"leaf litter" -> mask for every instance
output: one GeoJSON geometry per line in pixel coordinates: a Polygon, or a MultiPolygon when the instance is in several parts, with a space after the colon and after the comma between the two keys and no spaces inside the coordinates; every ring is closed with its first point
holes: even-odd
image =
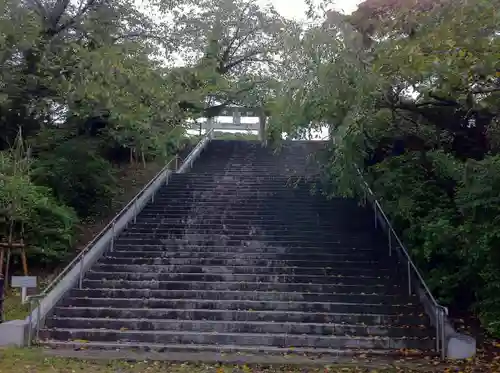
{"type": "Polygon", "coordinates": [[[415,373],[419,372],[468,373],[500,373],[500,343],[495,341],[485,343],[483,348],[479,350],[475,358],[462,361],[454,361],[442,362],[436,358],[429,358],[404,357],[397,359],[383,360],[362,355],[337,364],[302,366],[289,364],[273,365],[243,364],[226,364],[178,363],[155,361],[137,361],[107,360],[102,358],[98,360],[65,358],[49,356],[41,349],[20,349],[14,348],[0,349],[0,373],[136,373],[300,373],[415,373]]]}

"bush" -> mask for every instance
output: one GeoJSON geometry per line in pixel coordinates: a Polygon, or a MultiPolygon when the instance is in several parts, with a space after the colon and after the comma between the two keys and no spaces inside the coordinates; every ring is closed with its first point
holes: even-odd
{"type": "Polygon", "coordinates": [[[500,336],[500,252],[499,245],[500,239],[500,195],[500,156],[488,156],[482,161],[469,160],[464,164],[443,153],[427,152],[423,158],[421,153],[410,152],[403,155],[386,159],[372,168],[370,173],[374,179],[373,187],[397,229],[402,235],[419,267],[424,273],[429,285],[443,303],[458,308],[472,306],[479,316],[484,327],[495,336],[500,336]]]}
{"type": "Polygon", "coordinates": [[[45,187],[36,185],[30,180],[27,170],[16,169],[13,165],[14,161],[9,154],[2,153],[0,165],[0,239],[7,241],[12,233],[13,241],[18,241],[23,238],[28,247],[29,260],[34,261],[38,264],[47,264],[60,261],[68,252],[71,247],[74,234],[74,227],[78,220],[74,210],[60,203],[52,196],[51,190],[45,187]]]}
{"type": "Polygon", "coordinates": [[[58,146],[50,153],[41,154],[34,165],[33,178],[36,184],[46,186],[52,189],[55,196],[62,202],[74,208],[80,217],[98,214],[110,208],[116,188],[116,181],[111,164],[92,150],[85,147],[85,143],[80,142],[74,141],[68,141],[58,146]]]}

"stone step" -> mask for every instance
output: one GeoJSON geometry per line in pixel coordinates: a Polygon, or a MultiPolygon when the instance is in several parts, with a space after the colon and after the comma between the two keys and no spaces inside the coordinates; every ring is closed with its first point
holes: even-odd
{"type": "Polygon", "coordinates": [[[170,344],[172,345],[133,342],[119,342],[63,341],[47,340],[40,343],[43,347],[53,350],[57,356],[58,350],[73,351],[75,357],[86,358],[92,350],[103,351],[108,355],[115,354],[123,359],[130,358],[142,361],[146,355],[151,360],[157,359],[162,360],[182,361],[219,363],[223,362],[242,365],[243,363],[268,365],[272,364],[279,365],[299,364],[303,366],[336,364],[344,362],[343,357],[350,360],[354,357],[360,356],[367,357],[382,357],[391,359],[403,357],[408,358],[414,357],[431,356],[436,355],[431,351],[414,350],[368,349],[301,348],[299,347],[283,348],[267,346],[204,345],[200,344],[170,344]],[[84,354],[83,356],[78,355],[81,349],[84,354]]]}
{"type": "Polygon", "coordinates": [[[208,193],[212,193],[216,196],[224,195],[233,196],[251,197],[256,195],[260,197],[269,197],[287,199],[295,197],[314,200],[321,199],[327,202],[333,203],[337,202],[341,203],[342,201],[335,198],[329,200],[318,190],[319,186],[310,184],[309,188],[294,188],[293,186],[273,187],[268,188],[264,185],[259,185],[260,187],[256,189],[241,182],[224,185],[217,184],[213,185],[207,185],[206,189],[202,187],[198,188],[196,183],[184,183],[172,184],[170,183],[163,187],[157,192],[158,196],[163,197],[173,195],[180,197],[184,196],[189,197],[193,195],[204,195],[208,193]],[[186,188],[187,184],[191,187],[186,188]]]}
{"type": "MultiPolygon", "coordinates": [[[[123,232],[132,233],[159,234],[180,233],[194,233],[215,234],[227,234],[233,236],[247,235],[249,234],[255,237],[262,235],[276,235],[300,237],[318,236],[327,237],[334,237],[352,235],[352,233],[344,228],[332,226],[330,229],[320,228],[312,226],[302,229],[285,227],[278,227],[269,225],[264,222],[249,226],[229,226],[224,223],[220,224],[202,224],[192,221],[193,222],[176,225],[158,224],[155,226],[151,224],[146,225],[142,224],[132,224],[123,232]]],[[[361,237],[365,237],[369,239],[373,236],[373,232],[365,232],[356,236],[361,237]]]]}
{"type": "Polygon", "coordinates": [[[285,302],[329,302],[365,304],[391,304],[403,301],[410,303],[416,304],[416,298],[405,297],[400,294],[395,295],[347,293],[343,294],[339,293],[316,293],[310,292],[306,293],[292,292],[274,292],[227,290],[222,291],[218,290],[170,290],[142,289],[111,289],[99,288],[97,289],[73,289],[70,294],[72,298],[98,298],[163,299],[187,299],[236,301],[285,302]]]}
{"type": "Polygon", "coordinates": [[[286,176],[262,177],[257,176],[252,172],[242,173],[238,171],[231,173],[226,171],[225,173],[217,174],[218,169],[213,171],[216,171],[208,175],[197,173],[186,174],[185,177],[174,175],[170,180],[168,185],[206,185],[213,184],[234,186],[239,184],[253,186],[263,186],[269,188],[297,188],[309,186],[309,187],[315,184],[320,185],[318,181],[303,182],[300,178],[295,178],[286,176]]]}
{"type": "Polygon", "coordinates": [[[63,306],[83,307],[88,306],[96,307],[127,308],[132,305],[139,308],[166,308],[189,309],[208,309],[231,310],[266,311],[272,310],[279,311],[311,312],[342,313],[352,312],[356,313],[397,315],[402,314],[411,314],[416,311],[416,307],[413,303],[403,304],[376,304],[366,303],[332,302],[286,301],[230,300],[220,299],[216,300],[206,299],[189,299],[185,298],[173,299],[160,299],[152,298],[148,299],[138,298],[97,298],[85,297],[81,298],[69,297],[62,301],[63,306]]]}
{"type": "MultiPolygon", "coordinates": [[[[242,229],[258,225],[262,225],[272,230],[282,229],[285,230],[302,230],[309,231],[321,229],[322,230],[328,230],[333,228],[335,223],[329,222],[323,222],[309,221],[302,223],[289,224],[278,219],[271,220],[257,219],[250,220],[240,219],[209,218],[193,216],[194,217],[180,217],[176,219],[166,218],[152,218],[148,219],[140,218],[130,225],[131,228],[152,229],[175,227],[180,227],[194,225],[201,228],[208,227],[217,227],[224,226],[228,229],[242,229]]],[[[367,223],[357,221],[357,226],[367,225],[367,223]]]]}
{"type": "MultiPolygon", "coordinates": [[[[187,233],[206,232],[209,234],[224,234],[234,236],[240,236],[249,235],[256,236],[264,234],[279,235],[283,235],[296,237],[307,238],[312,235],[315,236],[321,235],[324,239],[335,238],[342,236],[363,238],[369,240],[376,236],[382,234],[366,229],[363,233],[358,233],[362,227],[362,222],[358,222],[359,226],[349,225],[340,226],[333,224],[329,227],[320,227],[316,226],[311,222],[309,226],[305,226],[301,229],[298,224],[289,224],[283,227],[271,224],[266,224],[266,221],[257,222],[252,225],[231,226],[223,222],[219,223],[204,223],[202,216],[198,218],[192,218],[186,217],[189,221],[185,223],[171,224],[162,223],[162,218],[157,218],[155,225],[151,221],[147,224],[142,222],[132,223],[129,226],[124,232],[133,232],[150,234],[187,233]]],[[[366,228],[371,227],[369,223],[363,224],[366,228]]]]}
{"type": "Polygon", "coordinates": [[[195,229],[185,232],[155,233],[130,233],[124,232],[115,238],[115,244],[119,244],[134,245],[138,244],[149,245],[195,245],[203,244],[205,246],[246,246],[265,247],[269,245],[280,246],[283,248],[292,247],[299,247],[306,250],[309,245],[315,247],[329,247],[334,251],[334,246],[349,247],[369,247],[370,238],[350,237],[328,237],[300,236],[244,235],[230,235],[225,232],[215,231],[208,233],[198,232],[195,229]]]}
{"type": "MultiPolygon", "coordinates": [[[[329,227],[315,227],[312,223],[309,227],[304,226],[301,230],[300,226],[286,225],[281,226],[269,224],[263,222],[250,225],[229,225],[223,222],[206,224],[201,216],[198,222],[194,219],[186,223],[168,224],[159,222],[155,224],[150,223],[146,224],[142,223],[130,224],[122,234],[139,233],[148,235],[157,234],[176,234],[196,234],[200,233],[209,234],[239,235],[250,234],[255,238],[271,236],[288,236],[292,234],[295,236],[302,235],[305,237],[313,236],[334,237],[356,234],[357,227],[352,226],[340,227],[336,224],[329,227]]],[[[368,241],[373,237],[374,233],[367,232],[357,236],[361,237],[365,236],[368,241]]]]}
{"type": "Polygon", "coordinates": [[[261,185],[262,188],[255,189],[243,184],[228,184],[227,188],[216,184],[206,188],[197,188],[196,185],[190,184],[190,188],[186,188],[187,183],[183,183],[184,189],[180,184],[176,186],[169,183],[166,187],[162,188],[157,194],[158,197],[168,197],[173,196],[180,197],[205,196],[210,193],[215,196],[222,196],[226,195],[232,197],[246,197],[251,198],[255,196],[263,198],[286,199],[303,198],[313,200],[322,200],[326,202],[335,202],[335,200],[331,201],[321,194],[316,188],[310,189],[302,189],[290,187],[276,188],[268,189],[261,185]]]}
{"type": "Polygon", "coordinates": [[[313,275],[302,275],[290,274],[286,275],[280,274],[245,274],[223,273],[166,273],[144,272],[122,272],[100,271],[94,268],[86,273],[86,278],[94,280],[101,279],[116,280],[118,279],[140,281],[149,281],[153,280],[160,281],[177,281],[181,282],[200,281],[207,281],[236,282],[240,281],[247,282],[266,282],[289,283],[335,284],[358,285],[363,285],[371,283],[386,285],[395,280],[389,277],[372,277],[360,275],[354,276],[335,276],[313,275]]]}
{"type": "Polygon", "coordinates": [[[83,289],[94,289],[105,288],[112,289],[153,290],[157,289],[162,290],[186,290],[209,291],[223,291],[281,292],[345,293],[383,294],[389,296],[406,294],[406,286],[402,287],[396,284],[384,286],[379,284],[355,285],[331,284],[288,283],[270,283],[260,282],[256,283],[248,282],[204,282],[200,281],[192,282],[164,281],[130,281],[118,279],[119,280],[93,280],[85,279],[83,282],[83,289]]]}
{"type": "MultiPolygon", "coordinates": [[[[196,225],[183,227],[168,227],[162,226],[156,229],[131,226],[122,232],[121,237],[130,237],[138,235],[141,237],[176,237],[182,234],[188,240],[194,237],[201,239],[215,235],[223,235],[229,238],[245,240],[249,239],[258,240],[263,239],[267,241],[272,238],[278,241],[282,239],[293,239],[306,240],[312,242],[316,242],[319,240],[329,240],[344,237],[350,233],[337,230],[326,231],[317,229],[305,231],[277,229],[267,229],[263,223],[261,226],[237,229],[229,229],[229,227],[219,226],[200,227],[196,225]]],[[[372,234],[367,233],[356,236],[356,238],[370,240],[372,234]]]]}
{"type": "MultiPolygon", "coordinates": [[[[326,221],[340,221],[340,216],[347,216],[345,215],[338,215],[338,211],[334,210],[314,211],[303,211],[305,212],[296,211],[291,214],[289,210],[279,211],[281,210],[272,211],[249,209],[236,211],[228,210],[211,210],[210,213],[216,216],[206,216],[207,219],[223,218],[230,219],[243,219],[278,220],[286,222],[298,222],[315,220],[326,221]]],[[[153,217],[170,218],[175,218],[179,216],[183,217],[194,214],[199,215],[193,207],[178,209],[168,209],[158,206],[153,203],[149,203],[142,211],[138,217],[138,219],[144,216],[152,215],[153,217]]],[[[367,219],[366,213],[361,214],[348,214],[354,219],[360,218],[367,219]]]]}
{"type": "Polygon", "coordinates": [[[326,220],[320,217],[312,216],[305,222],[294,220],[292,216],[284,218],[280,221],[276,219],[247,220],[247,223],[239,224],[232,224],[233,221],[245,222],[245,216],[229,216],[223,211],[211,211],[207,213],[198,213],[194,207],[193,211],[180,214],[167,211],[160,213],[152,214],[142,212],[135,221],[129,224],[129,228],[167,228],[171,227],[178,228],[187,227],[191,225],[202,228],[215,227],[225,227],[227,230],[232,228],[236,230],[256,226],[261,226],[270,230],[274,230],[293,231],[297,232],[304,231],[320,231],[326,234],[331,232],[339,234],[346,230],[346,235],[365,235],[374,236],[382,233],[375,231],[373,221],[360,218],[353,221],[338,221],[331,219],[326,220]]]}
{"type": "MultiPolygon", "coordinates": [[[[212,162],[208,162],[201,160],[195,164],[193,168],[189,171],[181,174],[176,173],[175,176],[180,176],[186,178],[201,175],[207,177],[213,177],[214,175],[213,171],[218,170],[217,176],[242,176],[249,175],[254,178],[261,180],[266,179],[285,179],[292,176],[296,178],[301,177],[306,180],[312,180],[321,178],[321,174],[309,172],[307,173],[299,172],[293,173],[289,164],[276,164],[276,159],[271,159],[265,162],[262,162],[258,160],[245,161],[246,164],[242,164],[237,160],[233,161],[238,163],[236,166],[227,162],[217,162],[216,160],[212,162]],[[287,172],[265,173],[261,173],[259,169],[252,167],[251,162],[257,162],[262,168],[266,167],[266,163],[274,169],[281,168],[287,172]]],[[[304,170],[303,166],[300,171],[304,170]]]]}
{"type": "Polygon", "coordinates": [[[361,336],[365,337],[374,336],[409,337],[433,337],[428,327],[424,325],[385,327],[380,325],[340,324],[306,323],[288,322],[282,323],[255,321],[210,321],[166,319],[155,320],[141,319],[77,318],[53,317],[48,320],[47,325],[48,330],[55,327],[66,329],[95,329],[146,331],[180,331],[210,333],[255,333],[288,334],[311,334],[327,336],[361,336]]]}
{"type": "Polygon", "coordinates": [[[240,246],[223,246],[217,245],[207,242],[199,244],[173,243],[168,242],[161,244],[125,244],[117,241],[112,252],[117,257],[119,253],[128,252],[141,252],[141,256],[153,255],[155,257],[175,257],[178,255],[185,257],[186,255],[195,257],[199,255],[206,257],[225,255],[247,255],[260,256],[262,255],[274,258],[278,255],[284,259],[291,257],[301,256],[306,255],[312,259],[318,259],[335,258],[353,261],[357,259],[364,259],[371,260],[373,256],[377,254],[375,249],[361,246],[352,247],[344,246],[317,247],[313,246],[292,246],[288,247],[278,246],[269,246],[263,245],[256,241],[240,246]]]}
{"type": "Polygon", "coordinates": [[[223,222],[229,225],[241,226],[258,223],[263,223],[271,225],[285,225],[289,226],[291,224],[317,227],[330,228],[335,224],[354,225],[369,222],[372,227],[374,227],[373,216],[367,217],[366,214],[358,214],[355,221],[347,221],[329,213],[320,213],[316,214],[315,218],[311,220],[311,216],[281,216],[278,214],[265,214],[262,216],[253,215],[232,217],[228,214],[213,217],[209,216],[200,216],[196,214],[185,216],[180,215],[176,216],[155,216],[149,217],[145,210],[136,218],[136,224],[143,224],[178,223],[180,222],[185,223],[193,220],[198,222],[201,218],[205,224],[219,224],[223,222]]]}
{"type": "MultiPolygon", "coordinates": [[[[208,206],[197,205],[197,203],[174,206],[152,203],[147,204],[140,214],[150,215],[154,215],[166,218],[175,218],[177,215],[195,217],[219,218],[234,219],[254,219],[258,217],[263,220],[274,220],[278,219],[286,223],[296,221],[324,221],[322,220],[339,222],[339,211],[335,210],[311,210],[291,209],[284,206],[235,206],[228,202],[224,205],[220,203],[219,207],[214,205],[208,206]]],[[[349,219],[363,219],[366,221],[369,217],[365,213],[361,214],[349,214],[349,219]]]]}
{"type": "MultiPolygon", "coordinates": [[[[279,212],[270,210],[258,209],[231,210],[229,205],[228,210],[213,208],[208,209],[194,206],[185,206],[178,208],[167,208],[157,205],[152,204],[145,207],[140,214],[138,218],[144,217],[155,218],[201,217],[202,216],[208,219],[224,218],[229,219],[253,219],[259,215],[264,221],[268,219],[272,220],[279,219],[284,222],[289,223],[297,222],[305,220],[312,221],[333,221],[338,222],[333,215],[335,211],[301,211],[284,210],[287,212],[279,212]]],[[[366,220],[366,216],[361,215],[359,216],[353,215],[352,218],[356,219],[360,218],[366,220]]]]}
{"type": "MultiPolygon", "coordinates": [[[[158,224],[162,222],[168,223],[170,222],[185,221],[191,219],[199,219],[203,218],[206,223],[226,221],[229,224],[249,224],[255,222],[274,224],[284,224],[298,226],[302,224],[307,225],[330,227],[334,224],[342,223],[346,225],[360,223],[364,224],[367,219],[361,215],[356,217],[356,221],[349,221],[343,220],[331,214],[318,214],[313,218],[310,216],[298,216],[290,215],[281,217],[275,214],[263,214],[261,217],[254,213],[248,214],[238,214],[238,216],[233,216],[226,213],[216,216],[205,216],[201,217],[196,214],[177,213],[177,214],[169,212],[156,213],[156,214],[143,210],[137,218],[136,223],[149,224],[149,223],[158,224]]],[[[371,227],[373,225],[373,219],[369,219],[371,227]]]]}
{"type": "Polygon", "coordinates": [[[210,309],[191,309],[173,308],[169,309],[155,308],[117,308],[90,306],[64,306],[60,305],[53,310],[56,317],[79,318],[131,319],[165,320],[169,319],[176,320],[219,321],[252,322],[256,321],[281,323],[292,322],[300,323],[347,324],[381,326],[391,327],[395,326],[404,327],[412,325],[428,325],[428,320],[424,315],[416,312],[403,314],[372,314],[349,312],[345,313],[301,312],[286,310],[232,310],[210,309]]]}
{"type": "Polygon", "coordinates": [[[208,177],[216,175],[219,176],[249,176],[260,180],[268,178],[273,179],[283,178],[283,179],[291,177],[298,178],[300,177],[306,180],[314,180],[321,179],[322,175],[316,170],[302,166],[293,171],[293,165],[288,162],[279,162],[276,164],[276,159],[270,160],[275,162],[272,166],[267,158],[263,162],[261,158],[249,161],[247,159],[245,162],[235,161],[238,164],[222,163],[215,161],[203,161],[197,162],[191,170],[179,175],[188,176],[203,175],[208,177]],[[252,161],[259,165],[258,168],[251,165],[252,161]],[[273,172],[263,172],[266,168],[271,169],[273,172]]]}
{"type": "Polygon", "coordinates": [[[131,342],[139,342],[169,344],[204,344],[250,346],[300,347],[331,348],[384,349],[432,349],[435,343],[433,339],[427,339],[407,337],[402,338],[377,336],[373,337],[360,337],[309,335],[245,333],[214,333],[166,331],[139,331],[129,330],[125,331],[93,329],[44,329],[39,332],[42,339],[55,339],[62,341],[80,340],[114,342],[118,341],[131,342]]]}
{"type": "Polygon", "coordinates": [[[310,191],[298,191],[291,189],[268,191],[264,189],[255,189],[243,187],[239,188],[230,188],[218,189],[218,187],[204,188],[197,189],[192,187],[188,189],[184,188],[170,188],[161,191],[155,195],[155,199],[204,199],[215,200],[224,198],[239,199],[249,199],[257,201],[264,201],[273,200],[281,202],[285,201],[299,204],[305,201],[319,204],[321,202],[328,205],[333,203],[324,196],[318,193],[313,195],[310,191]]]}
{"type": "Polygon", "coordinates": [[[321,184],[317,182],[313,182],[301,184],[291,179],[283,180],[272,180],[260,181],[250,178],[232,178],[218,177],[206,178],[194,177],[189,180],[178,180],[174,178],[170,178],[168,184],[164,186],[160,189],[160,193],[175,190],[183,190],[187,192],[194,190],[204,191],[223,192],[238,191],[251,193],[271,193],[298,194],[307,198],[311,197],[313,191],[317,192],[323,188],[321,184]]]}
{"type": "Polygon", "coordinates": [[[353,268],[338,266],[340,267],[299,267],[283,266],[279,267],[257,266],[225,266],[215,265],[211,266],[207,265],[203,266],[197,265],[165,265],[161,264],[157,265],[121,264],[109,264],[100,262],[93,266],[93,270],[104,272],[125,272],[140,273],[175,274],[179,273],[186,274],[230,274],[235,275],[240,274],[271,275],[278,274],[284,276],[290,275],[301,276],[315,276],[334,277],[341,278],[345,276],[354,276],[358,275],[365,278],[380,278],[389,279],[394,269],[380,268],[353,268]]]}
{"type": "Polygon", "coordinates": [[[151,204],[146,207],[154,207],[163,209],[170,208],[180,210],[187,207],[191,207],[190,205],[195,204],[200,208],[221,208],[226,209],[229,205],[234,212],[241,212],[252,211],[256,209],[266,208],[269,210],[279,207],[286,207],[288,211],[296,209],[300,210],[300,214],[324,212],[332,209],[332,207],[327,204],[318,204],[314,205],[309,201],[305,201],[298,203],[288,203],[288,201],[264,200],[251,199],[238,201],[233,201],[222,198],[218,200],[203,200],[185,199],[173,200],[169,199],[161,200],[157,200],[152,204],[151,204]]]}
{"type": "Polygon", "coordinates": [[[233,254],[232,258],[208,258],[204,257],[200,258],[164,258],[163,256],[146,258],[141,256],[135,257],[119,257],[113,252],[104,257],[98,261],[102,264],[127,265],[146,265],[177,266],[184,268],[187,266],[215,266],[234,267],[239,266],[262,267],[283,267],[288,266],[292,268],[302,267],[305,268],[323,268],[327,267],[347,269],[352,270],[361,269],[362,272],[367,269],[381,269],[385,271],[392,269],[380,262],[372,261],[357,261],[329,263],[322,260],[289,260],[280,258],[264,259],[261,258],[251,259],[244,255],[240,257],[233,254]]]}
{"type": "Polygon", "coordinates": [[[319,210],[325,210],[336,208],[326,201],[318,200],[314,200],[310,198],[300,200],[300,203],[296,200],[292,202],[293,198],[285,198],[261,197],[254,195],[250,196],[224,195],[212,195],[207,196],[184,196],[176,197],[175,195],[166,197],[158,196],[154,196],[154,204],[158,206],[167,207],[180,207],[186,205],[191,205],[195,204],[201,207],[209,207],[213,206],[218,207],[224,207],[231,206],[232,208],[239,209],[270,207],[285,207],[289,210],[303,208],[305,212],[315,212],[319,210]]]}
{"type": "Polygon", "coordinates": [[[165,247],[169,245],[177,246],[182,245],[195,245],[199,242],[207,246],[245,246],[261,248],[273,245],[278,246],[283,250],[287,248],[300,248],[305,251],[311,248],[331,248],[333,252],[335,246],[346,247],[361,247],[368,248],[370,245],[366,239],[360,239],[356,237],[343,238],[336,240],[332,239],[319,242],[311,242],[311,240],[305,239],[285,237],[281,238],[274,237],[266,240],[260,239],[256,239],[251,236],[229,236],[219,234],[209,235],[198,235],[192,234],[190,238],[162,237],[150,238],[143,235],[126,237],[120,236],[116,238],[115,244],[120,245],[136,245],[140,246],[151,245],[162,245],[165,247]]]}
{"type": "Polygon", "coordinates": [[[212,217],[204,215],[190,214],[191,216],[166,217],[146,218],[139,216],[135,223],[129,224],[129,228],[140,229],[158,229],[162,228],[167,229],[171,227],[176,228],[188,227],[192,225],[200,228],[223,227],[226,229],[232,229],[236,231],[247,229],[250,227],[261,226],[270,231],[294,231],[299,232],[303,231],[307,232],[318,231],[326,233],[334,232],[338,234],[342,233],[346,228],[357,229],[356,234],[363,228],[367,231],[361,234],[373,236],[375,233],[372,228],[374,224],[372,220],[364,219],[365,220],[358,219],[353,222],[325,221],[319,218],[313,218],[306,222],[296,222],[290,219],[286,221],[283,219],[251,219],[253,220],[225,218],[224,216],[216,217],[212,217]]]}
{"type": "MultiPolygon", "coordinates": [[[[255,219],[259,216],[262,221],[279,219],[284,222],[292,224],[306,220],[311,221],[339,222],[334,217],[332,212],[325,211],[325,212],[304,213],[288,211],[286,216],[282,211],[281,213],[269,211],[250,209],[243,211],[235,211],[220,209],[210,209],[206,210],[197,209],[196,206],[186,206],[180,209],[168,209],[153,204],[145,207],[137,218],[155,218],[157,219],[191,217],[203,217],[209,219],[219,219],[223,218],[228,219],[255,219]]],[[[358,218],[356,215],[352,218],[358,218]]],[[[359,218],[367,219],[360,216],[359,218]]]]}
{"type": "Polygon", "coordinates": [[[311,199],[318,198],[323,198],[327,201],[334,203],[348,202],[348,200],[342,201],[335,197],[330,200],[326,198],[323,194],[324,187],[318,183],[312,183],[299,185],[292,181],[282,181],[260,182],[248,179],[230,180],[215,177],[212,179],[204,179],[198,178],[190,180],[177,180],[170,178],[168,184],[164,186],[158,191],[159,195],[168,194],[174,192],[183,192],[187,194],[194,192],[202,193],[206,193],[211,191],[216,194],[223,193],[233,194],[238,193],[251,196],[255,195],[259,195],[263,196],[268,195],[272,196],[275,195],[285,197],[295,195],[301,198],[311,199]]]}

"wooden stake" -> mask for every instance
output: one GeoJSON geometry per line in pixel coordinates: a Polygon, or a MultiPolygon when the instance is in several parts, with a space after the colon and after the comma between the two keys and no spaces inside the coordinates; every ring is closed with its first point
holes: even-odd
{"type": "Polygon", "coordinates": [[[21,257],[24,274],[26,276],[28,276],[28,268],[26,251],[24,245],[24,225],[23,223],[21,229],[21,233],[20,244],[22,245],[21,252],[21,257]]]}
{"type": "Polygon", "coordinates": [[[28,276],[28,269],[27,258],[26,253],[24,248],[22,248],[21,251],[21,258],[22,262],[23,270],[25,276],[28,276]]]}
{"type": "Polygon", "coordinates": [[[24,243],[16,243],[0,242],[0,247],[9,248],[23,248],[25,247],[24,243]]]}
{"type": "Polygon", "coordinates": [[[4,253],[5,249],[3,248],[1,248],[0,251],[0,277],[3,277],[4,259],[4,253]]]}
{"type": "Polygon", "coordinates": [[[11,220],[9,228],[9,233],[7,251],[7,255],[6,259],[5,270],[4,284],[5,286],[8,282],[9,284],[9,279],[8,279],[10,262],[11,250],[12,241],[13,229],[14,222],[11,220]]]}
{"type": "Polygon", "coordinates": [[[5,285],[10,282],[9,281],[8,277],[9,275],[9,267],[10,265],[11,249],[9,248],[8,247],[6,260],[5,271],[4,283],[5,285]]]}

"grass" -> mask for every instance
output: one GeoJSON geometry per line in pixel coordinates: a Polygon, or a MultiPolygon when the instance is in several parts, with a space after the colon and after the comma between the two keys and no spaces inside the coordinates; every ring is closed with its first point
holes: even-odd
{"type": "Polygon", "coordinates": [[[500,372],[499,355],[490,355],[486,358],[480,353],[477,358],[455,363],[441,363],[437,360],[418,361],[395,360],[390,363],[376,365],[376,360],[370,363],[368,359],[360,359],[358,364],[355,360],[348,364],[316,366],[277,365],[273,366],[253,365],[176,363],[153,361],[130,361],[105,359],[93,360],[78,359],[49,356],[43,349],[37,348],[30,349],[10,348],[0,349],[0,373],[399,373],[429,373],[433,372],[454,373],[467,373],[478,372],[491,373],[500,372]]]}
{"type": "Polygon", "coordinates": [[[29,303],[23,304],[21,303],[21,299],[20,292],[16,289],[17,290],[11,289],[13,290],[8,290],[4,296],[3,311],[4,315],[3,316],[5,321],[14,320],[24,319],[28,316],[29,312],[29,303]]]}
{"type": "Polygon", "coordinates": [[[408,373],[417,372],[430,372],[430,369],[416,370],[395,367],[376,368],[362,368],[352,364],[348,366],[342,365],[332,365],[320,367],[292,366],[283,365],[277,366],[209,364],[174,363],[151,361],[132,362],[113,360],[80,360],[47,356],[41,349],[27,349],[9,348],[0,350],[0,373],[123,373],[387,373],[404,372],[408,373]]]}

